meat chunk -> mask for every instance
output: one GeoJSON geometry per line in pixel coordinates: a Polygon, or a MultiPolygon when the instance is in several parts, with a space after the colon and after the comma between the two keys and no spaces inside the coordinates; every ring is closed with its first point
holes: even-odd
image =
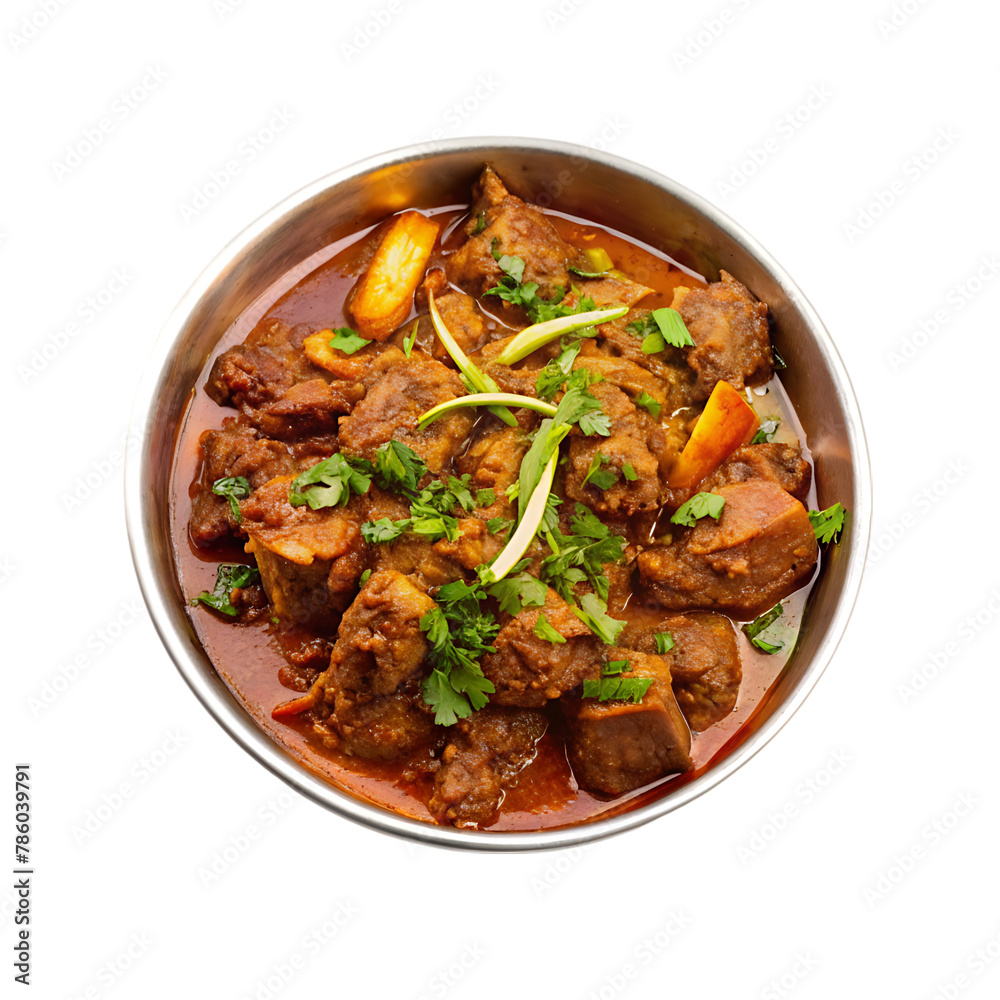
{"type": "Polygon", "coordinates": [[[193,502],[189,528],[191,539],[199,546],[208,545],[237,527],[228,499],[212,493],[212,486],[219,479],[230,477],[245,477],[253,488],[258,488],[272,478],[296,471],[296,461],[282,442],[261,438],[256,430],[239,418],[227,417],[221,429],[204,431],[199,439],[199,451],[201,455],[201,472],[198,490],[193,502]]]}
{"type": "Polygon", "coordinates": [[[653,290],[619,272],[592,279],[581,279],[576,282],[580,298],[591,298],[597,308],[608,308],[619,305],[631,307],[653,290]]]}
{"type": "Polygon", "coordinates": [[[311,510],[308,506],[294,507],[287,501],[292,476],[282,476],[269,481],[241,503],[242,526],[250,538],[245,549],[255,556],[263,585],[277,617],[285,624],[311,624],[317,627],[331,626],[350,601],[358,579],[366,567],[367,556],[358,521],[351,513],[341,508],[311,510]]]}
{"type": "Polygon", "coordinates": [[[484,675],[495,684],[496,693],[490,697],[493,704],[539,707],[577,686],[586,678],[597,679],[604,656],[602,643],[589,630],[555,591],[549,588],[543,608],[526,608],[503,626],[493,643],[497,652],[484,657],[481,664],[484,675]],[[564,643],[554,643],[536,636],[533,631],[540,613],[544,613],[550,625],[568,641],[564,643]]]}
{"type": "Polygon", "coordinates": [[[520,772],[535,756],[537,743],[547,728],[547,719],[542,712],[528,709],[499,707],[491,704],[461,720],[448,730],[448,741],[441,756],[442,764],[434,778],[434,791],[429,803],[430,812],[460,828],[484,825],[501,805],[506,790],[520,772]]]}
{"type": "MultiPolygon", "coordinates": [[[[451,291],[435,298],[435,304],[447,329],[466,354],[474,353],[480,346],[485,337],[486,331],[483,319],[477,308],[473,298],[461,292],[451,291]]],[[[438,342],[437,347],[444,351],[443,345],[438,342]]]]}
{"type": "Polygon", "coordinates": [[[404,680],[420,670],[429,647],[426,637],[419,627],[420,618],[437,606],[435,602],[404,576],[394,570],[381,570],[372,574],[342,617],[324,685],[363,696],[391,694],[404,680]]]}
{"type": "Polygon", "coordinates": [[[620,700],[601,702],[594,698],[564,697],[562,703],[569,731],[568,747],[570,763],[578,783],[589,790],[615,795],[633,790],[675,772],[688,770],[693,764],[690,756],[691,734],[672,691],[669,665],[663,657],[612,647],[607,654],[609,660],[626,659],[630,668],[621,676],[652,678],[653,683],[638,704],[620,700]]]}
{"type": "Polygon", "coordinates": [[[378,446],[392,440],[406,444],[423,458],[431,472],[437,475],[448,470],[455,455],[460,452],[472,428],[474,417],[468,410],[460,410],[438,419],[423,430],[417,430],[419,416],[436,405],[467,393],[456,372],[435,361],[412,362],[394,367],[375,383],[349,416],[340,421],[339,438],[342,450],[347,454],[373,460],[378,446]]]}
{"type": "Polygon", "coordinates": [[[802,457],[800,448],[796,445],[772,442],[740,447],[709,476],[699,484],[698,489],[706,491],[715,490],[724,485],[744,482],[753,479],[773,482],[798,500],[805,502],[811,482],[811,467],[802,457]]]}
{"type": "Polygon", "coordinates": [[[303,349],[307,357],[317,366],[345,381],[359,383],[367,390],[395,365],[406,361],[405,353],[398,347],[390,343],[372,342],[366,347],[350,355],[329,346],[332,330],[324,330],[307,337],[303,343],[303,349]]]}
{"type": "Polygon", "coordinates": [[[740,619],[754,619],[808,580],[819,554],[816,538],[803,505],[772,482],[754,480],[724,487],[717,491],[726,501],[718,522],[705,516],[690,530],[682,529],[671,545],[653,547],[639,554],[638,561],[641,578],[649,596],[663,606],[675,610],[697,608],[722,610],[740,619]]]}
{"type": "Polygon", "coordinates": [[[327,434],[336,431],[340,415],[349,413],[366,392],[362,384],[343,381],[327,382],[324,378],[318,377],[294,384],[279,397],[254,408],[245,403],[242,408],[247,418],[266,435],[273,438],[294,440],[305,436],[327,434]]]}
{"type": "Polygon", "coordinates": [[[721,271],[721,281],[712,283],[705,289],[687,289],[682,286],[676,290],[673,305],[680,312],[695,345],[687,351],[687,363],[697,372],[700,391],[705,399],[719,380],[724,379],[741,392],[745,386],[760,386],[771,378],[773,366],[767,319],[767,306],[756,299],[747,288],[725,271],[721,271]]]}
{"type": "Polygon", "coordinates": [[[460,536],[454,542],[444,538],[432,544],[434,552],[451,560],[468,570],[473,570],[479,565],[490,562],[503,549],[508,533],[491,534],[484,520],[470,517],[459,519],[460,536]]]}
{"type": "Polygon", "coordinates": [[[701,732],[728,715],[735,707],[742,678],[742,671],[738,645],[732,622],[724,615],[707,611],[694,611],[664,619],[652,627],[626,626],[619,637],[618,645],[651,654],[656,652],[655,633],[667,633],[673,640],[674,645],[664,656],[670,667],[675,697],[692,731],[701,732]]]}
{"type": "Polygon", "coordinates": [[[570,439],[565,479],[565,492],[569,498],[584,503],[596,512],[631,514],[660,507],[666,494],[665,480],[675,453],[667,449],[667,437],[662,427],[643,410],[639,410],[619,388],[603,381],[590,387],[590,391],[600,400],[604,412],[611,420],[610,436],[606,437],[583,436],[575,432],[570,439]],[[606,460],[600,469],[614,472],[616,479],[615,483],[602,490],[591,482],[584,483],[598,453],[606,460]],[[625,465],[630,466],[633,479],[626,478],[625,465]]]}
{"type": "Polygon", "coordinates": [[[478,433],[466,452],[456,459],[456,465],[461,473],[470,473],[472,484],[479,489],[493,488],[499,496],[518,479],[521,460],[530,446],[530,440],[521,428],[501,425],[478,433]]]}
{"type": "Polygon", "coordinates": [[[473,199],[477,222],[481,212],[486,228],[471,237],[447,260],[446,269],[449,280],[475,297],[481,296],[504,275],[493,255],[494,240],[500,253],[521,258],[525,265],[522,281],[537,283],[540,295],[548,299],[569,289],[569,274],[566,263],[572,253],[551,223],[540,211],[508,193],[495,173],[488,166],[474,188],[473,199]]]}

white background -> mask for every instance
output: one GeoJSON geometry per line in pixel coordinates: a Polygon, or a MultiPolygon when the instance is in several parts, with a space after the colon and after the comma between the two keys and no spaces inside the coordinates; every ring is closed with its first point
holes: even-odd
{"type": "MultiPolygon", "coordinates": [[[[4,767],[28,760],[33,774],[33,988],[42,998],[394,996],[723,997],[989,997],[1000,991],[997,704],[996,429],[998,196],[996,6],[983,0],[813,3],[767,0],[648,5],[633,0],[494,4],[398,0],[362,48],[353,41],[376,8],[300,0],[186,0],[156,5],[113,0],[7,0],[0,18],[5,132],[0,230],[6,358],[0,368],[6,434],[0,563],[5,629],[4,767]],[[667,174],[721,206],[777,256],[826,320],[852,377],[866,423],[875,483],[873,545],[858,607],[834,661],[803,708],[763,752],[711,794],[636,832],[574,852],[497,856],[417,848],[339,819],[286,789],[223,733],[180,680],[141,607],[124,531],[121,463],[133,392],[159,328],[188,285],[226,242],[275,202],[333,168],[431,136],[536,135],[601,146],[667,174]],[[241,169],[196,215],[181,210],[232,159],[241,169]],[[261,835],[213,882],[203,872],[253,826],[261,835]],[[69,157],[103,118],[111,125],[89,156],[69,157]],[[266,137],[251,160],[246,141],[266,137]],[[107,288],[99,313],[86,305],[107,288]]],[[[0,894],[4,983],[12,981],[13,894],[5,876],[0,894]]],[[[13,806],[0,811],[3,870],[12,865],[13,806]]]]}

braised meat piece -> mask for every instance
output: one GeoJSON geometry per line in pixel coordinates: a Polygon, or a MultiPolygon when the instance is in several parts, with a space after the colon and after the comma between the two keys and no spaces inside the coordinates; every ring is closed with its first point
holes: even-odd
{"type": "MultiPolygon", "coordinates": [[[[653,290],[619,272],[592,279],[573,279],[579,291],[579,298],[591,298],[597,308],[609,308],[622,305],[631,307],[653,290]]],[[[586,263],[584,259],[581,263],[581,269],[585,269],[586,263]]],[[[576,301],[568,297],[567,303],[576,301]]]]}
{"type": "Polygon", "coordinates": [[[242,409],[247,418],[266,435],[273,438],[294,440],[306,436],[336,433],[339,416],[350,412],[364,394],[364,387],[357,383],[343,381],[327,382],[324,378],[318,377],[294,384],[278,398],[255,407],[244,404],[242,409]]]}
{"type": "Polygon", "coordinates": [[[347,454],[373,460],[378,447],[393,439],[408,446],[423,458],[431,472],[437,475],[447,471],[455,455],[459,453],[473,426],[474,416],[467,410],[458,410],[435,421],[422,431],[417,429],[419,416],[436,405],[467,393],[458,374],[437,361],[411,361],[396,366],[374,383],[363,400],[355,407],[351,415],[340,420],[339,437],[342,450],[347,454]]]}
{"type": "Polygon", "coordinates": [[[798,500],[805,502],[811,482],[811,467],[802,457],[800,448],[796,445],[773,442],[765,442],[759,444],[740,447],[713,472],[696,487],[700,490],[713,491],[724,485],[745,482],[752,479],[765,480],[775,483],[798,500]]]}
{"type": "Polygon", "coordinates": [[[493,255],[494,241],[498,252],[524,261],[523,281],[537,283],[540,296],[547,298],[568,290],[571,281],[566,262],[575,254],[561,239],[551,222],[538,210],[509,193],[491,168],[487,167],[473,188],[473,211],[477,223],[481,213],[485,226],[478,234],[472,235],[446,262],[447,279],[477,298],[499,282],[504,275],[493,255]]]}
{"type": "Polygon", "coordinates": [[[495,684],[496,692],[490,699],[493,704],[539,707],[575,687],[586,678],[597,679],[604,656],[602,643],[597,639],[554,590],[549,588],[543,608],[529,607],[510,619],[501,629],[493,643],[497,652],[484,657],[481,664],[484,675],[495,684]],[[557,643],[536,636],[533,631],[540,613],[544,613],[550,625],[568,641],[557,643]]]}
{"type": "MultiPolygon", "coordinates": [[[[435,304],[447,329],[466,354],[474,353],[485,339],[486,331],[483,319],[476,306],[474,298],[459,291],[450,291],[435,298],[435,304]]],[[[438,346],[442,352],[442,356],[447,355],[439,341],[438,346]]]]}
{"type": "Polygon", "coordinates": [[[721,610],[743,620],[754,619],[807,581],[815,566],[819,549],[804,506],[775,484],[762,479],[722,487],[716,492],[726,500],[718,523],[710,517],[701,518],[692,529],[680,529],[672,544],[652,547],[639,554],[638,565],[648,596],[666,608],[681,610],[697,608],[721,610]]]}
{"type": "Polygon", "coordinates": [[[201,457],[201,472],[197,495],[193,501],[188,533],[197,546],[206,546],[238,527],[227,498],[213,494],[212,485],[220,479],[230,477],[245,477],[254,489],[275,477],[296,472],[296,461],[282,442],[261,438],[257,430],[249,426],[240,418],[226,417],[220,430],[207,430],[200,436],[198,444],[201,457]]]}
{"type": "Polygon", "coordinates": [[[745,386],[762,385],[771,378],[773,363],[767,319],[767,306],[756,299],[747,288],[725,271],[721,271],[721,281],[712,283],[705,289],[688,289],[681,286],[676,291],[672,306],[680,312],[695,345],[687,351],[687,362],[698,375],[698,383],[702,398],[706,398],[719,380],[726,380],[741,392],[745,386]]]}
{"type": "Polygon", "coordinates": [[[528,709],[499,707],[491,704],[458,722],[448,730],[448,741],[441,756],[442,765],[435,775],[433,794],[429,803],[430,812],[458,827],[469,827],[485,824],[501,805],[506,790],[519,773],[535,756],[537,743],[547,728],[547,718],[542,712],[528,709]]]}
{"type": "Polygon", "coordinates": [[[687,770],[693,766],[690,755],[691,735],[671,688],[670,668],[664,657],[613,647],[607,650],[608,660],[628,660],[630,666],[621,676],[625,678],[652,678],[653,682],[639,703],[620,700],[601,702],[594,697],[582,698],[575,694],[566,695],[561,702],[569,729],[568,754],[573,773],[580,785],[592,791],[615,795],[630,791],[675,772],[687,770]]]}
{"type": "Polygon", "coordinates": [[[479,433],[472,442],[467,451],[455,460],[460,473],[470,473],[472,485],[479,489],[493,488],[498,496],[517,480],[521,461],[530,446],[530,440],[522,428],[499,425],[479,433]]]}
{"type": "Polygon", "coordinates": [[[292,476],[282,476],[269,481],[241,503],[242,527],[250,537],[245,550],[255,556],[264,588],[279,620],[284,624],[310,624],[316,627],[328,627],[336,622],[339,613],[349,604],[358,580],[367,565],[367,554],[357,518],[343,508],[311,509],[307,506],[293,507],[288,499],[292,476]]]}
{"type": "Polygon", "coordinates": [[[433,543],[434,552],[451,560],[468,570],[473,570],[479,565],[490,562],[498,555],[505,545],[507,533],[492,534],[488,529],[485,520],[470,517],[459,519],[459,525],[461,533],[458,539],[454,541],[443,539],[433,543]]]}
{"type": "Polygon", "coordinates": [[[670,668],[675,697],[692,731],[701,732],[730,713],[735,706],[742,677],[739,649],[732,623],[726,616],[709,611],[693,611],[663,619],[654,626],[640,628],[631,624],[626,625],[618,639],[618,645],[651,654],[656,652],[655,633],[665,633],[672,638],[674,645],[664,656],[670,668]]]}
{"type": "Polygon", "coordinates": [[[360,384],[364,389],[368,389],[395,365],[407,361],[403,350],[394,344],[374,341],[354,354],[348,354],[330,347],[331,331],[327,330],[308,336],[303,343],[303,351],[312,363],[342,380],[360,384]]]}
{"type": "Polygon", "coordinates": [[[600,400],[604,412],[611,420],[610,437],[585,436],[574,431],[570,438],[565,479],[565,492],[569,498],[582,502],[598,513],[621,513],[627,515],[660,507],[665,496],[665,479],[674,454],[668,450],[666,434],[658,422],[653,421],[645,410],[639,410],[619,388],[603,381],[590,387],[590,392],[600,400]],[[615,474],[615,482],[604,490],[586,481],[598,453],[604,458],[599,469],[615,474]],[[632,478],[626,478],[626,466],[630,466],[632,478]]]}

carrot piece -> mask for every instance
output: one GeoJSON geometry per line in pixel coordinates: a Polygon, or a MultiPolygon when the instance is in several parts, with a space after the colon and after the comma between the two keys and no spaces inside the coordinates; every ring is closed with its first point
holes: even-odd
{"type": "Polygon", "coordinates": [[[668,486],[672,489],[686,490],[693,487],[711,472],[739,447],[751,440],[759,426],[758,416],[731,384],[720,380],[715,386],[689,439],[669,471],[668,486]]]}
{"type": "Polygon", "coordinates": [[[311,691],[306,694],[276,706],[272,711],[272,718],[279,720],[293,717],[314,707],[319,697],[311,691]]]}
{"type": "Polygon", "coordinates": [[[383,341],[406,320],[412,306],[413,295],[422,279],[439,230],[439,225],[415,211],[406,211],[397,217],[377,248],[366,273],[357,286],[351,306],[358,332],[366,338],[383,341]]]}

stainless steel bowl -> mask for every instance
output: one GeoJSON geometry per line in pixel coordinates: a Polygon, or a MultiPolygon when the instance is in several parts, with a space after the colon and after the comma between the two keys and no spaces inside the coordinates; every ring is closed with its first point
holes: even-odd
{"type": "Polygon", "coordinates": [[[493,851],[563,848],[625,831],[680,807],[727,778],[770,740],[801,704],[834,654],[858,594],[870,525],[870,471],[860,415],[846,371],[823,324],[787,274],[754,239],[712,205],[660,174],[607,153],[549,140],[486,138],[435,142],[393,151],[332,173],[296,193],[265,214],[220,252],[181,300],[161,332],[138,393],[130,430],[142,441],[126,465],[126,518],[134,562],[150,615],[170,656],[201,702],[234,739],[267,768],[302,793],[336,813],[376,829],[434,845],[493,851]],[[821,576],[812,591],[797,650],[775,688],[728,756],[700,777],[635,810],[575,827],[537,832],[492,834],[434,826],[399,816],[358,799],[306,771],[256,725],[217,674],[190,625],[177,579],[168,507],[171,467],[176,435],[197,378],[222,333],[274,280],[330,243],[406,207],[467,202],[469,187],[486,161],[492,164],[516,192],[535,202],[602,223],[661,250],[714,280],[722,267],[732,272],[770,306],[775,322],[774,341],[789,367],[781,376],[805,430],[814,458],[820,508],[840,500],[851,513],[841,544],[826,555],[821,576]]]}

